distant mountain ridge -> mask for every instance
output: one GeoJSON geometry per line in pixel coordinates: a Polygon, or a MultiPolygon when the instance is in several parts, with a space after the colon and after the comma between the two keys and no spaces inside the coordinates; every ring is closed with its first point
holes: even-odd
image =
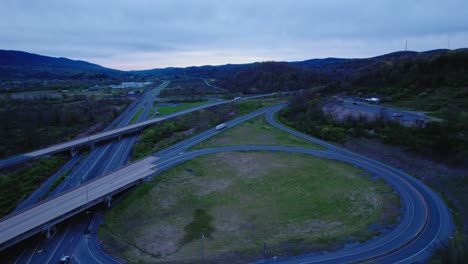
{"type": "Polygon", "coordinates": [[[37,79],[91,79],[110,78],[122,74],[122,72],[117,70],[106,68],[99,65],[87,62],[86,61],[74,60],[62,57],[58,58],[40,55],[21,51],[7,50],[0,50],[0,80],[14,80],[37,79]]]}
{"type": "Polygon", "coordinates": [[[79,60],[73,60],[66,58],[61,57],[57,58],[35,54],[22,51],[6,50],[0,50],[0,66],[21,67],[44,67],[49,68],[68,67],[72,67],[86,69],[110,70],[99,65],[79,60]]]}
{"type": "Polygon", "coordinates": [[[12,51],[0,50],[0,80],[27,80],[34,79],[41,80],[56,79],[89,80],[118,80],[155,78],[178,79],[190,77],[216,79],[214,85],[238,93],[256,93],[305,89],[316,86],[326,85],[332,87],[338,91],[348,91],[392,95],[395,99],[413,96],[437,87],[468,87],[468,49],[447,50],[440,49],[422,52],[406,51],[400,51],[374,57],[358,59],[330,58],[288,62],[259,62],[244,64],[230,64],[214,66],[209,65],[180,68],[174,67],[135,71],[119,71],[83,61],[79,61],[62,58],[55,58],[18,51],[12,51]]]}

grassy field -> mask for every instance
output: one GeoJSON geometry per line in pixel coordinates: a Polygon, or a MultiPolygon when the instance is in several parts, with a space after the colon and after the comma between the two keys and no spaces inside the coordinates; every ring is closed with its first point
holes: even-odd
{"type": "Polygon", "coordinates": [[[10,212],[23,200],[40,186],[46,179],[52,175],[62,166],[66,163],[67,157],[60,155],[56,155],[46,159],[35,160],[31,163],[28,168],[23,169],[8,173],[2,174],[0,176],[0,217],[4,216],[10,212]]]}
{"type": "Polygon", "coordinates": [[[136,122],[137,122],[137,121],[143,112],[144,108],[143,107],[139,109],[132,118],[129,123],[130,124],[128,125],[133,124],[136,122]]]}
{"type": "Polygon", "coordinates": [[[235,104],[238,106],[239,110],[239,115],[243,115],[251,112],[256,109],[263,107],[271,106],[277,104],[285,102],[289,99],[285,97],[282,98],[273,98],[251,99],[245,99],[237,101],[233,104],[235,104]]]}
{"type": "Polygon", "coordinates": [[[263,250],[263,242],[267,243],[270,256],[282,256],[319,250],[355,239],[360,241],[378,233],[367,228],[372,223],[394,223],[399,200],[390,187],[366,177],[367,173],[348,164],[298,154],[271,152],[228,152],[200,157],[171,169],[154,178],[151,182],[139,186],[105,215],[105,222],[98,231],[106,249],[132,263],[186,262],[191,263],[200,261],[200,236],[204,234],[204,255],[207,263],[244,263],[258,258],[263,250]]]}
{"type": "Polygon", "coordinates": [[[222,133],[206,141],[202,142],[194,147],[195,149],[202,148],[225,146],[248,145],[276,145],[322,149],[326,149],[323,147],[278,129],[269,124],[264,115],[251,119],[232,128],[228,128],[222,133]]]}
{"type": "Polygon", "coordinates": [[[180,111],[184,110],[198,106],[208,103],[213,102],[211,101],[202,101],[200,102],[195,102],[185,103],[174,106],[164,106],[158,107],[158,110],[157,110],[160,114],[161,115],[165,115],[180,111]]]}
{"type": "MultiPolygon", "coordinates": [[[[237,101],[232,104],[227,104],[211,107],[207,109],[196,111],[175,119],[162,122],[155,126],[146,128],[133,148],[132,158],[137,159],[141,158],[182,140],[199,133],[238,116],[240,116],[263,107],[279,103],[281,101],[277,99],[268,99],[260,100],[245,100],[237,101]]],[[[155,111],[153,107],[152,111],[155,111]]]]}

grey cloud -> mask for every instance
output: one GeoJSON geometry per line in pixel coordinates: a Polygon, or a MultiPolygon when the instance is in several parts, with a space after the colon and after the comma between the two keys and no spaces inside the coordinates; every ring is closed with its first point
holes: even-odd
{"type": "MultiPolygon", "coordinates": [[[[275,59],[301,58],[306,60],[310,55],[334,56],[345,55],[349,57],[393,51],[396,42],[400,43],[405,39],[411,39],[415,45],[422,39],[431,43],[419,44],[413,49],[420,49],[429,47],[440,48],[443,39],[454,37],[454,46],[463,46],[468,34],[468,2],[459,0],[448,0],[444,1],[424,0],[405,1],[401,0],[385,0],[343,1],[320,0],[312,1],[300,0],[268,1],[264,0],[252,1],[244,0],[230,1],[152,1],[148,0],[122,1],[99,1],[83,0],[79,1],[53,0],[34,1],[20,0],[1,0],[0,8],[0,49],[21,49],[33,52],[45,51],[50,55],[66,56],[71,58],[104,59],[112,66],[111,58],[131,59],[133,53],[135,58],[142,59],[145,53],[159,60],[154,66],[170,64],[171,56],[194,54],[213,54],[194,57],[186,61],[204,65],[203,60],[216,61],[207,57],[222,54],[231,59],[234,55],[244,59],[251,57],[265,57],[275,59]],[[367,54],[363,49],[361,44],[367,45],[367,54]]],[[[137,66],[137,61],[128,63],[137,66]]],[[[173,63],[183,63],[178,59],[173,63]]]]}

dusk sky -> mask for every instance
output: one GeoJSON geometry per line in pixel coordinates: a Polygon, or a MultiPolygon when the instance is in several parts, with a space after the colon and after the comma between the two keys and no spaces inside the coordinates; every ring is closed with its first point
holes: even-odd
{"type": "Polygon", "coordinates": [[[223,1],[219,0],[193,1],[156,1],[144,0],[122,1],[115,0],[91,1],[43,0],[39,1],[21,0],[0,0],[0,49],[19,50],[50,56],[84,60],[108,67],[125,70],[212,64],[240,63],[271,60],[288,61],[330,57],[368,57],[405,49],[406,39],[410,50],[420,51],[442,48],[460,48],[468,46],[468,0],[425,1],[421,0],[375,0],[345,1],[321,0],[297,1],[249,0],[223,1]]]}

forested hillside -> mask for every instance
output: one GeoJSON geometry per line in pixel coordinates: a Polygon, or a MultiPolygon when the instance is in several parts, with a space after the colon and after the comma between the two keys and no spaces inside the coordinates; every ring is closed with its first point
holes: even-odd
{"type": "Polygon", "coordinates": [[[241,92],[245,94],[274,92],[279,91],[287,91],[303,89],[326,82],[328,80],[311,70],[285,62],[262,62],[249,65],[231,74],[227,74],[221,77],[216,83],[216,85],[232,92],[241,92]]]}
{"type": "Polygon", "coordinates": [[[78,133],[82,133],[88,130],[88,133],[95,133],[100,131],[118,115],[130,101],[124,98],[108,99],[98,99],[88,98],[84,96],[75,96],[66,100],[56,99],[19,100],[3,99],[0,100],[0,158],[3,158],[42,147],[58,143],[76,137],[78,133]]]}
{"type": "Polygon", "coordinates": [[[217,86],[236,92],[255,93],[306,89],[318,86],[327,86],[322,92],[327,93],[345,93],[366,96],[379,96],[385,101],[395,103],[407,107],[430,111],[436,111],[454,106],[468,111],[468,49],[460,49],[458,50],[437,50],[425,52],[397,52],[366,59],[328,59],[289,63],[283,62],[266,62],[249,65],[228,74],[217,74],[220,76],[216,83],[217,86]]]}
{"type": "MultiPolygon", "coordinates": [[[[410,106],[430,111],[436,111],[453,105],[463,108],[468,105],[468,49],[438,50],[422,52],[401,51],[370,58],[352,59],[330,58],[291,62],[261,62],[246,64],[234,64],[180,68],[171,68],[124,72],[105,68],[94,64],[62,58],[55,58],[14,51],[0,51],[0,79],[5,87],[17,89],[18,85],[23,86],[32,81],[35,87],[50,87],[50,83],[63,82],[67,85],[78,80],[82,83],[97,84],[113,82],[143,80],[154,78],[176,80],[210,80],[211,88],[225,89],[229,93],[242,93],[246,94],[307,89],[318,86],[326,86],[325,93],[345,93],[366,96],[378,96],[387,101],[406,107],[410,106]]],[[[174,94],[187,94],[178,90],[173,90],[174,94]]],[[[206,85],[201,83],[197,87],[206,85]]]]}
{"type": "Polygon", "coordinates": [[[91,79],[102,79],[117,78],[125,73],[116,70],[105,68],[101,66],[84,61],[72,60],[65,58],[57,58],[45,56],[19,51],[0,50],[0,80],[15,80],[38,79],[44,80],[51,79],[78,79],[82,80],[91,79]]]}

